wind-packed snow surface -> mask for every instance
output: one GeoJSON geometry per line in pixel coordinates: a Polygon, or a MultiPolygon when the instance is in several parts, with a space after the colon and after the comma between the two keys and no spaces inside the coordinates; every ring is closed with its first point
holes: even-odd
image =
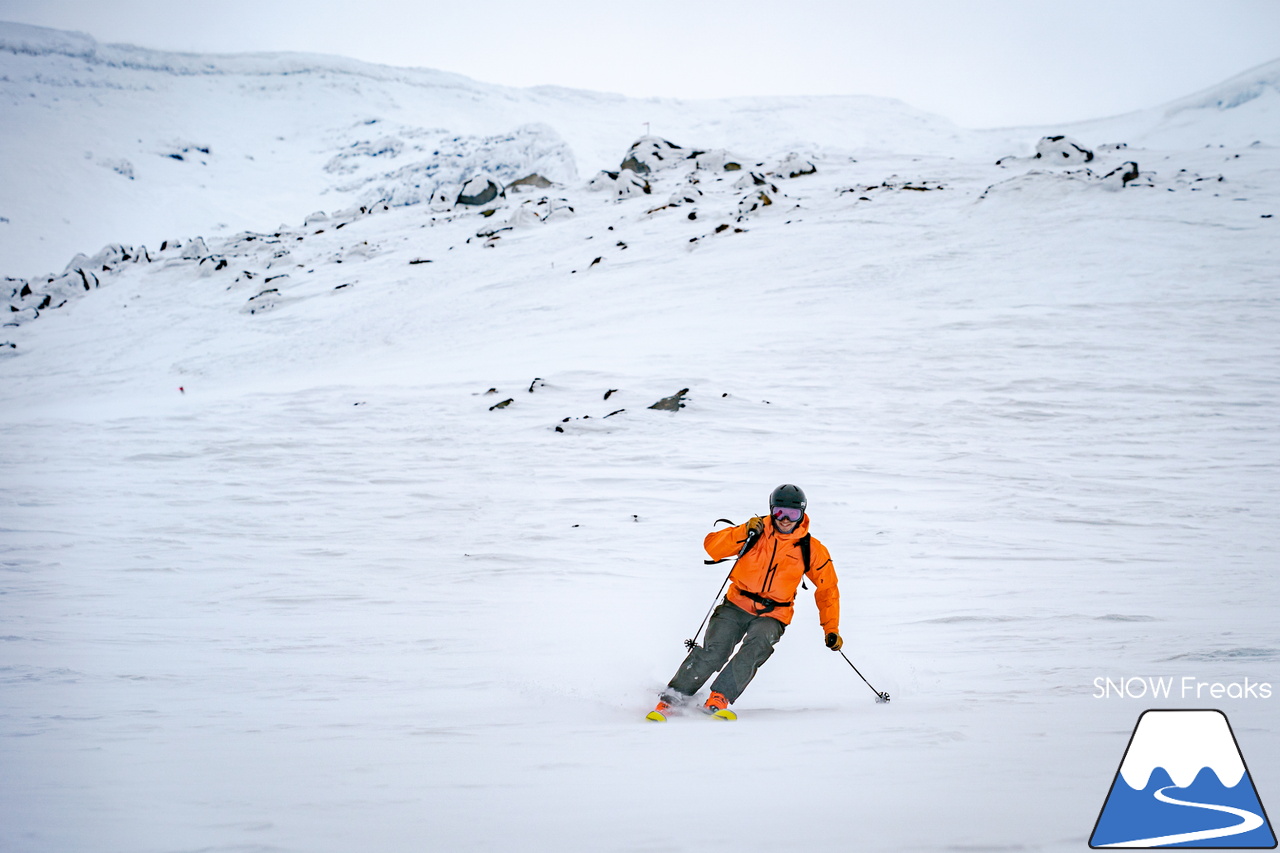
{"type": "Polygon", "coordinates": [[[1083,850],[1139,713],[1148,707],[1219,707],[1229,716],[1263,804],[1280,796],[1278,702],[1230,686],[1280,682],[1277,628],[1280,461],[1279,153],[1275,65],[1171,107],[1072,127],[977,132],[870,98],[707,102],[634,101],[582,92],[505,90],[439,74],[299,57],[173,57],[8,24],[0,29],[5,157],[0,232],[10,324],[0,330],[0,845],[4,851],[268,851],[1083,850]],[[824,646],[810,592],[801,592],[794,622],[725,725],[694,714],[660,725],[643,721],[728,570],[703,564],[702,538],[719,517],[745,521],[783,481],[807,490],[814,534],[830,548],[841,579],[844,649],[888,705],[824,646]],[[1169,698],[1097,698],[1096,678],[1172,677],[1169,698]],[[32,240],[88,239],[54,260],[32,240]],[[505,192],[477,205],[456,203],[491,183],[505,192]],[[648,407],[687,388],[678,412],[648,407]]]}

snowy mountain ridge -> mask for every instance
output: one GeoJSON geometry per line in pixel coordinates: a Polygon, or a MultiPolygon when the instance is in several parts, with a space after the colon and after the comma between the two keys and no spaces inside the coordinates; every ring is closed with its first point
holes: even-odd
{"type": "Polygon", "coordinates": [[[1165,116],[1171,116],[1184,110],[1211,108],[1226,110],[1237,108],[1258,98],[1280,96],[1280,59],[1248,70],[1221,83],[1173,102],[1164,107],[1165,116]]]}
{"type": "MultiPolygon", "coordinates": [[[[314,210],[423,202],[443,186],[459,184],[480,172],[495,171],[507,182],[534,171],[565,185],[603,168],[616,168],[616,152],[651,127],[665,137],[716,148],[751,148],[761,155],[828,151],[837,156],[884,149],[888,140],[906,140],[924,155],[997,157],[1014,152],[1015,139],[1034,140],[1036,130],[973,133],[889,99],[858,97],[729,99],[724,101],[631,100],[619,96],[547,87],[519,91],[425,69],[399,69],[332,57],[286,54],[212,56],[170,53],[96,42],[87,35],[0,22],[0,98],[8,118],[0,127],[0,158],[30,165],[0,181],[0,272],[26,278],[39,269],[61,268],[71,256],[108,244],[160,244],[177,236],[269,228],[314,210]]],[[[1160,124],[1154,113],[1112,120],[1097,128],[1098,142],[1120,141],[1136,129],[1160,124]]],[[[1240,99],[1274,76],[1275,63],[1217,88],[1217,100],[1240,99]]]]}
{"type": "MultiPolygon", "coordinates": [[[[182,76],[277,75],[335,72],[384,81],[401,81],[420,86],[453,88],[479,92],[502,88],[480,83],[462,75],[433,69],[406,69],[369,63],[338,56],[289,52],[271,53],[203,54],[164,51],[127,44],[102,44],[86,33],[59,30],[0,20],[0,51],[32,57],[63,57],[81,61],[84,65],[67,67],[84,71],[94,68],[160,72],[182,76]]],[[[74,86],[111,86],[119,83],[69,73],[58,82],[74,86]]]]}
{"type": "MultiPolygon", "coordinates": [[[[534,177],[572,193],[579,179],[579,155],[559,131],[581,140],[580,128],[602,126],[601,108],[745,113],[753,129],[729,141],[728,148],[754,147],[756,156],[853,161],[853,149],[839,144],[851,121],[889,133],[935,150],[931,156],[972,158],[984,150],[1009,154],[1015,136],[961,131],[894,102],[865,99],[749,99],[691,104],[676,102],[638,104],[613,96],[544,88],[519,92],[435,72],[386,68],[330,57],[263,55],[216,57],[165,53],[118,45],[100,45],[87,35],[7,23],[0,26],[0,50],[13,58],[1,84],[15,116],[0,139],[12,162],[44,161],[43,167],[12,173],[0,188],[0,262],[49,254],[40,243],[61,230],[65,241],[74,235],[165,228],[149,245],[186,246],[197,233],[209,244],[230,225],[213,217],[240,221],[246,233],[262,232],[271,210],[295,222],[312,210],[352,211],[430,203],[438,212],[454,206],[464,183],[488,174],[501,186],[534,177]],[[352,111],[345,126],[313,120],[331,109],[326,92],[345,87],[332,74],[398,85],[409,81],[437,107],[459,87],[468,92],[469,107],[456,102],[439,119],[484,113],[495,100],[519,118],[521,101],[560,128],[539,120],[497,133],[470,134],[412,123],[419,111],[393,106],[390,120],[352,111]],[[238,79],[207,104],[234,103],[231,92],[254,99],[267,94],[258,117],[288,135],[267,140],[264,126],[237,132],[225,121],[166,121],[184,111],[172,103],[184,78],[238,79]],[[780,139],[767,129],[799,118],[824,118],[826,139],[769,150],[780,139]],[[93,151],[78,152],[68,121],[100,128],[93,151]],[[132,89],[149,98],[158,90],[162,100],[141,115],[131,98],[112,108],[110,99],[132,89]],[[139,123],[160,120],[137,144],[125,141],[139,123]],[[75,108],[59,110],[47,93],[69,91],[75,108]],[[858,112],[841,118],[829,113],[836,103],[859,105],[858,112]],[[20,119],[52,123],[41,133],[20,119]],[[77,92],[98,90],[86,100],[77,92]]],[[[90,264],[81,245],[60,274],[37,279],[10,275],[11,323],[95,285],[109,259],[149,257],[146,246],[112,239],[90,264]]],[[[1249,105],[1229,117],[1255,137],[1273,113],[1278,61],[1164,109],[1163,115],[1204,135],[1196,115],[1207,105],[1249,105]]],[[[1099,164],[1046,178],[1060,184],[1104,178],[1124,186],[1153,185],[1152,172],[1143,179],[1125,157],[1111,157],[1106,170],[1094,175],[1099,164]]],[[[672,121],[703,145],[725,144],[723,120],[688,125],[688,117],[672,121]]],[[[1118,119],[1080,126],[1115,153],[1127,147],[1119,139],[1118,119]]],[[[975,193],[1043,185],[1046,179],[1034,170],[1026,177],[994,179],[975,193]]],[[[1037,151],[1033,158],[1002,157],[1002,167],[1081,165],[1077,160],[1049,162],[1037,151]]],[[[1223,177],[1182,169],[1173,177],[1179,185],[1223,177]]],[[[619,169],[618,151],[629,137],[617,137],[604,169],[619,169]]],[[[478,131],[497,122],[452,121],[478,131]]],[[[1152,116],[1132,116],[1129,123],[1152,125],[1152,116]]]]}

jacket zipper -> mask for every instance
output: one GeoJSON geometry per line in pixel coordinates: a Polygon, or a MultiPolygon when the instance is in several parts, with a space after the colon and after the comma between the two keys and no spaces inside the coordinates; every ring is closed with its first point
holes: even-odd
{"type": "Polygon", "coordinates": [[[778,544],[776,538],[773,543],[773,550],[770,561],[770,567],[765,576],[765,582],[761,591],[762,595],[770,590],[775,575],[777,570],[776,557],[778,544]]]}

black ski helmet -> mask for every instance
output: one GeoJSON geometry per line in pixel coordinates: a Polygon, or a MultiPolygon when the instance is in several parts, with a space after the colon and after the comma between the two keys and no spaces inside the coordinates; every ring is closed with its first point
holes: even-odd
{"type": "Polygon", "coordinates": [[[770,496],[769,508],[780,507],[800,509],[803,513],[807,507],[807,500],[804,492],[800,487],[790,484],[783,484],[774,489],[770,496]]]}

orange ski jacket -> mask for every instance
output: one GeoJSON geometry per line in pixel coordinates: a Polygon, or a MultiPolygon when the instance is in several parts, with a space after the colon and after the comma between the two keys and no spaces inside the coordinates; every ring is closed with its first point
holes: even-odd
{"type": "MultiPolygon", "coordinates": [[[[778,532],[770,518],[764,518],[764,532],[749,551],[738,559],[730,574],[730,586],[726,599],[749,614],[770,616],[786,625],[793,619],[795,592],[806,575],[815,587],[815,598],[824,634],[839,631],[839,596],[836,573],[827,548],[809,534],[809,517],[806,513],[793,532],[785,535],[778,532]],[[805,539],[809,544],[809,567],[806,573],[803,551],[805,539]]],[[[746,541],[746,524],[709,532],[704,541],[704,548],[712,558],[718,560],[733,557],[746,541]]]]}

